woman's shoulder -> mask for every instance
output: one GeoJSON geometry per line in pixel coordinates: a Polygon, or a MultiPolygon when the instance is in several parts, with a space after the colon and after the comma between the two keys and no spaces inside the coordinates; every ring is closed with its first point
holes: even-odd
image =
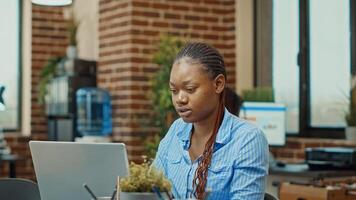
{"type": "Polygon", "coordinates": [[[266,139],[265,135],[262,130],[253,123],[244,119],[234,116],[232,116],[231,128],[232,140],[237,140],[241,142],[245,142],[256,139],[263,141],[267,140],[266,139]]]}
{"type": "Polygon", "coordinates": [[[179,118],[175,120],[171,125],[167,133],[167,136],[171,136],[172,138],[174,136],[179,132],[185,129],[186,128],[188,128],[189,124],[185,122],[184,122],[182,118],[179,118]]]}

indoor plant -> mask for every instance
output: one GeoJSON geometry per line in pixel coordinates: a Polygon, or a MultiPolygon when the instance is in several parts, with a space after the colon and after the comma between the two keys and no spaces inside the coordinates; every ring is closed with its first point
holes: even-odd
{"type": "Polygon", "coordinates": [[[145,140],[145,147],[147,154],[148,158],[153,158],[158,147],[159,142],[164,136],[168,130],[170,125],[177,117],[174,107],[172,103],[170,90],[168,85],[169,81],[171,68],[173,64],[175,57],[179,50],[183,47],[184,43],[181,39],[171,36],[167,35],[163,35],[160,39],[157,47],[157,51],[153,57],[153,63],[157,64],[159,68],[158,70],[152,78],[150,83],[151,85],[151,90],[149,93],[149,99],[151,99],[154,112],[145,125],[159,127],[159,132],[150,140],[145,140]]]}
{"type": "Polygon", "coordinates": [[[129,167],[130,172],[130,176],[120,179],[120,200],[136,200],[141,199],[154,200],[158,200],[160,199],[157,194],[152,191],[157,190],[161,192],[162,196],[166,196],[171,189],[171,183],[164,177],[163,172],[156,169],[156,168],[146,161],[140,164],[131,163],[129,167]]]}
{"type": "Polygon", "coordinates": [[[67,54],[68,58],[72,59],[76,57],[77,57],[77,41],[76,37],[79,24],[79,22],[75,19],[74,14],[73,12],[67,23],[67,31],[69,43],[69,45],[67,48],[67,54]]]}
{"type": "Polygon", "coordinates": [[[282,102],[274,103],[274,93],[272,88],[266,87],[261,88],[255,88],[251,90],[247,91],[243,91],[243,96],[244,102],[241,108],[241,112],[240,117],[245,119],[254,123],[263,131],[266,136],[268,141],[275,145],[281,145],[285,144],[285,135],[287,122],[286,119],[286,113],[287,109],[286,105],[282,102]],[[278,140],[270,141],[271,136],[277,136],[278,140]]]}
{"type": "Polygon", "coordinates": [[[38,101],[41,104],[45,103],[45,97],[48,91],[48,89],[47,87],[50,82],[55,76],[57,71],[57,67],[58,63],[62,60],[63,57],[50,57],[47,62],[41,70],[40,75],[40,81],[38,87],[39,92],[38,101]]]}
{"type": "Polygon", "coordinates": [[[350,96],[349,109],[345,116],[345,118],[347,125],[345,129],[345,136],[347,140],[356,140],[356,86],[353,86],[351,90],[350,96]]]}
{"type": "Polygon", "coordinates": [[[272,88],[268,87],[257,87],[249,90],[245,90],[242,92],[243,100],[247,102],[274,102],[274,93],[272,88]]]}

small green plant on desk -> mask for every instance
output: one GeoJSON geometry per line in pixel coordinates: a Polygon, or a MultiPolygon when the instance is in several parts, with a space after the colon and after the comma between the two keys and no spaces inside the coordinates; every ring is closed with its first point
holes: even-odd
{"type": "Polygon", "coordinates": [[[64,58],[59,56],[57,57],[53,57],[49,58],[47,62],[41,70],[40,75],[40,81],[38,85],[38,91],[39,89],[38,97],[38,101],[40,104],[44,104],[45,102],[45,96],[46,96],[48,92],[48,88],[47,87],[51,80],[55,77],[57,68],[57,64],[64,58]]]}
{"type": "Polygon", "coordinates": [[[154,166],[150,166],[150,164],[145,161],[144,163],[140,164],[131,163],[129,168],[130,170],[130,175],[127,177],[121,179],[119,184],[120,192],[120,200],[139,200],[143,199],[150,200],[159,200],[164,198],[162,197],[166,197],[171,200],[172,198],[169,192],[171,189],[171,184],[169,180],[164,176],[163,172],[157,170],[154,166]]]}
{"type": "Polygon", "coordinates": [[[274,92],[272,88],[268,87],[256,87],[256,88],[245,90],[242,92],[243,100],[246,102],[274,102],[274,92]]]}

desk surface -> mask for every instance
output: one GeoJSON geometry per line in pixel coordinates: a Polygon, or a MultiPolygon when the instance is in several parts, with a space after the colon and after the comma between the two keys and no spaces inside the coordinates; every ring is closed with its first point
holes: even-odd
{"type": "Polygon", "coordinates": [[[308,177],[314,179],[319,179],[327,177],[335,177],[352,176],[356,176],[356,170],[310,170],[307,164],[286,164],[286,165],[281,167],[281,166],[274,165],[270,166],[269,173],[272,175],[280,175],[291,176],[308,177]]]}

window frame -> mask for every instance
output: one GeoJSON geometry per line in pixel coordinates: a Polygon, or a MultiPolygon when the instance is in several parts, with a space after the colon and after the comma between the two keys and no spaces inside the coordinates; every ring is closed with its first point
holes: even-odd
{"type": "Polygon", "coordinates": [[[18,60],[19,60],[17,68],[18,68],[18,97],[17,101],[18,105],[17,116],[17,123],[16,128],[3,128],[3,131],[5,134],[8,133],[20,132],[22,129],[22,99],[23,95],[22,93],[23,73],[22,67],[23,65],[23,57],[22,59],[23,53],[22,54],[23,46],[22,42],[23,26],[23,0],[17,0],[19,5],[18,10],[18,25],[19,23],[18,39],[19,43],[18,44],[18,60]]]}
{"type": "MultiPolygon", "coordinates": [[[[299,52],[297,59],[299,70],[299,130],[297,134],[293,133],[286,133],[287,136],[295,137],[318,138],[344,139],[345,137],[344,128],[316,128],[310,126],[311,115],[310,92],[310,67],[309,63],[310,59],[309,44],[309,0],[299,0],[299,52]]],[[[254,0],[253,4],[254,20],[254,39],[253,43],[254,48],[253,57],[254,61],[253,68],[253,87],[268,86],[272,86],[272,72],[273,68],[272,63],[272,58],[265,56],[265,52],[272,51],[273,50],[272,41],[272,36],[264,40],[261,40],[261,35],[273,31],[273,22],[267,18],[273,14],[273,0],[254,0]],[[268,23],[268,26],[261,27],[262,20],[264,24],[268,23]],[[261,64],[263,59],[264,61],[263,65],[261,64]],[[268,9],[263,5],[267,5],[268,9]]],[[[350,17],[351,37],[350,41],[351,67],[350,73],[356,76],[356,1],[350,0],[350,17]]]]}
{"type": "MultiPolygon", "coordinates": [[[[300,45],[299,49],[298,62],[300,69],[300,83],[299,87],[300,93],[300,98],[299,121],[300,119],[299,128],[299,132],[298,136],[302,137],[342,139],[346,138],[345,137],[344,128],[316,128],[310,126],[311,114],[310,91],[310,55],[309,48],[310,50],[309,41],[309,0],[300,0],[299,2],[300,10],[299,8],[300,20],[299,28],[300,34],[300,45]]],[[[350,1],[350,20],[351,34],[351,38],[350,42],[351,48],[350,55],[351,53],[351,60],[356,60],[353,54],[355,50],[355,12],[351,11],[355,8],[355,3],[352,3],[352,0],[348,0],[350,1]]],[[[351,66],[355,66],[353,62],[351,61],[351,66]]],[[[352,70],[355,67],[351,67],[352,70]]]]}

